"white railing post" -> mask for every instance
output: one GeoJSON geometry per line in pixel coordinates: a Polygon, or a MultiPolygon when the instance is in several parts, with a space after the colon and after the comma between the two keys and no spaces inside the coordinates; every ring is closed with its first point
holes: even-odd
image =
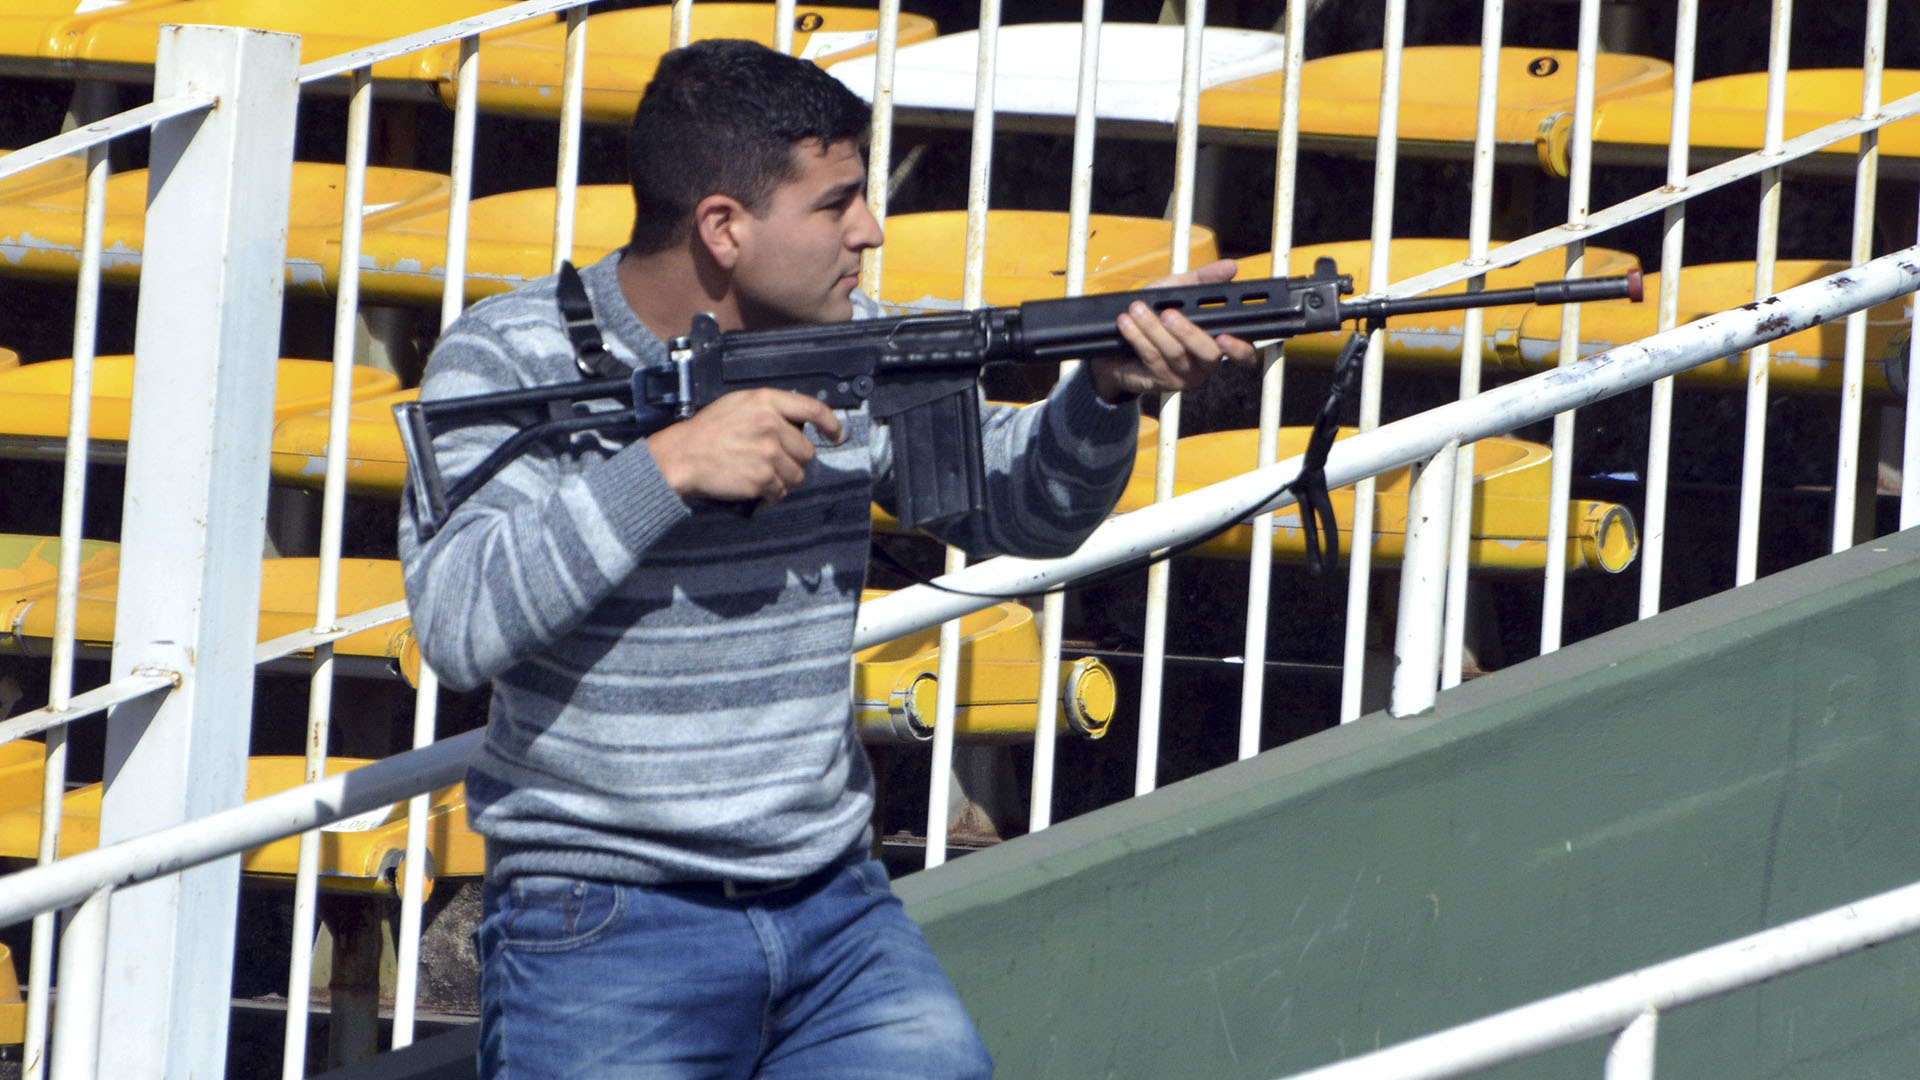
{"type": "Polygon", "coordinates": [[[102,888],[84,901],[69,920],[60,949],[59,988],[63,1006],[56,1012],[52,1059],[54,1080],[93,1080],[101,1074],[98,1069],[109,904],[112,896],[112,888],[102,888]]]}
{"type": "Polygon", "coordinates": [[[1605,1065],[1604,1080],[1654,1080],[1659,1010],[1650,1009],[1641,1013],[1616,1036],[1609,1049],[1605,1065]]]}
{"type": "MultiPolygon", "coordinates": [[[[117,706],[109,715],[100,841],[105,845],[236,805],[244,800],[273,398],[278,357],[300,39],[256,30],[171,26],[161,30],[155,73],[156,96],[209,91],[218,103],[205,114],[155,125],[136,345],[138,356],[129,442],[120,580],[112,665],[115,679],[150,668],[178,672],[178,689],[117,706]]],[[[221,1076],[225,1061],[239,860],[231,858],[115,894],[110,904],[103,1015],[113,1017],[114,1036],[101,1044],[100,1076],[221,1076]]]]}
{"type": "MultiPolygon", "coordinates": [[[[1448,571],[1448,546],[1452,539],[1451,520],[1455,513],[1456,481],[1463,449],[1457,440],[1448,443],[1426,463],[1415,470],[1407,503],[1406,546],[1401,575],[1389,711],[1396,716],[1412,716],[1432,709],[1438,696],[1444,633],[1444,610],[1448,571]]],[[[1470,503],[1457,508],[1461,514],[1470,514],[1470,503]]]]}

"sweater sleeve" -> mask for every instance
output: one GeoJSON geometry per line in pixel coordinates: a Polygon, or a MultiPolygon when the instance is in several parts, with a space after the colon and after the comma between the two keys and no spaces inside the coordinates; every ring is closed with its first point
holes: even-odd
{"type": "MultiPolygon", "coordinates": [[[[1097,394],[1084,364],[1057,385],[1045,401],[1020,408],[982,403],[982,439],[987,479],[986,511],[931,531],[942,541],[962,547],[972,557],[1005,554],[1053,558],[1072,553],[1111,512],[1130,476],[1138,440],[1139,404],[1135,401],[1112,405],[1097,394]]],[[[896,506],[890,439],[884,429],[876,431],[873,443],[877,500],[892,513],[896,506]]]]}
{"type": "MultiPolygon", "coordinates": [[[[407,494],[400,512],[399,547],[415,633],[424,659],[450,687],[469,690],[549,647],[610,595],[663,536],[691,513],[667,482],[642,439],[622,446],[580,434],[567,446],[540,445],[517,457],[460,506],[431,540],[420,540],[418,508],[407,494]]],[[[422,401],[485,393],[574,379],[570,346],[560,328],[530,310],[540,297],[528,301],[478,305],[453,324],[435,349],[422,384],[422,401]]],[[[514,432],[518,424],[492,421],[447,431],[433,440],[443,475],[459,478],[514,432]]],[[[530,412],[519,423],[538,419],[530,412]]]]}

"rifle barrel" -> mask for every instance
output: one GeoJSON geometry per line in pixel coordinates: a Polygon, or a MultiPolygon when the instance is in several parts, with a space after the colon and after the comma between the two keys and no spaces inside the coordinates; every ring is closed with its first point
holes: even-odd
{"type": "Polygon", "coordinates": [[[1404,315],[1518,304],[1562,304],[1616,299],[1643,300],[1642,273],[1636,269],[1624,275],[1551,281],[1523,287],[1467,293],[1432,294],[1396,299],[1372,299],[1342,300],[1340,304],[1341,319],[1379,319],[1404,315]]]}

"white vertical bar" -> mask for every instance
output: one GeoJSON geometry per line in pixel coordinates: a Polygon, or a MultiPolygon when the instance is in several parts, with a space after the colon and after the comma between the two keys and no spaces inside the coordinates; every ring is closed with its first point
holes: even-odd
{"type": "MultiPolygon", "coordinates": [[[[1846,320],[1836,468],[1832,550],[1839,553],[1854,544],[1864,375],[1867,312],[1852,313],[1846,320]]],[[[1851,264],[1856,267],[1871,259],[1878,173],[1878,130],[1861,134],[1856,165],[1855,206],[1851,264]]],[[[1868,0],[1866,38],[1863,63],[1862,117],[1871,117],[1880,110],[1885,59],[1886,0],[1868,0]]]]}
{"type": "MultiPolygon", "coordinates": [[[[1504,0],[1486,0],[1483,6],[1481,57],[1471,189],[1468,258],[1483,266],[1489,249],[1494,178],[1494,128],[1497,110],[1504,10],[1504,0]]],[[[1465,635],[1475,470],[1475,445],[1467,442],[1458,452],[1449,539],[1440,684],[1444,690],[1462,682],[1465,659],[1465,635]]],[[[1481,392],[1484,311],[1475,307],[1464,314],[1458,397],[1465,400],[1481,392]]],[[[1484,288],[1484,274],[1468,281],[1469,292],[1484,288]]]]}
{"type": "MultiPolygon", "coordinates": [[[[1660,612],[1670,467],[1671,423],[1674,382],[1671,377],[1657,381],[1651,388],[1648,458],[1640,553],[1641,578],[1638,617],[1644,619],[1660,612]]],[[[1667,184],[1675,191],[1685,191],[1689,182],[1690,121],[1699,0],[1678,0],[1667,184]]],[[[1682,275],[1687,204],[1683,202],[1669,208],[1664,215],[1658,324],[1662,333],[1678,325],[1679,297],[1682,275]]]]}
{"type": "Polygon", "coordinates": [[[584,71],[587,60],[587,8],[583,6],[568,9],[557,161],[556,194],[551,267],[556,273],[562,263],[572,258],[577,200],[579,150],[584,102],[584,71]]]}
{"type": "MultiPolygon", "coordinates": [[[[1540,650],[1543,655],[1559,649],[1564,627],[1564,594],[1567,569],[1568,513],[1575,442],[1576,415],[1570,411],[1556,416],[1553,425],[1546,560],[1540,650]]],[[[1590,210],[1591,147],[1597,59],[1599,51],[1599,0],[1581,0],[1567,226],[1576,232],[1585,228],[1590,210]]],[[[1580,304],[1569,304],[1563,307],[1558,363],[1566,365],[1579,359],[1580,304]]],[[[1585,241],[1577,240],[1567,246],[1567,277],[1582,276],[1585,266],[1585,241]]]]}
{"type": "MultiPolygon", "coordinates": [[[[1076,297],[1085,293],[1097,111],[1098,69],[1104,10],[1103,0],[1084,0],[1081,32],[1075,121],[1070,172],[1069,226],[1065,294],[1076,297]]],[[[1050,826],[1056,752],[1056,727],[1060,705],[1060,664],[1064,631],[1064,596],[1051,591],[1043,598],[1042,615],[1041,683],[1035,725],[1034,760],[1030,787],[1029,832],[1038,832],[1050,826]]],[[[1069,376],[1076,362],[1061,364],[1060,378],[1069,376]]]]}
{"type": "MultiPolygon", "coordinates": [[[[1291,4],[1287,6],[1286,55],[1280,123],[1276,152],[1274,210],[1271,240],[1272,277],[1289,274],[1298,168],[1301,75],[1304,59],[1306,4],[1291,4]]],[[[1259,753],[1264,701],[1264,685],[1271,589],[1273,514],[1269,512],[1253,518],[1250,561],[1238,758],[1244,760],[1259,753]]],[[[1284,344],[1264,351],[1257,458],[1260,468],[1276,463],[1285,369],[1284,344]]]]}
{"type": "MultiPolygon", "coordinates": [[[[1764,343],[1750,352],[1736,562],[1736,585],[1748,584],[1756,578],[1770,374],[1770,346],[1764,343]]],[[[1792,0],[1774,0],[1770,37],[1768,98],[1762,154],[1776,156],[1781,153],[1792,12],[1792,0]]],[[[1763,299],[1773,293],[1780,212],[1782,170],[1777,165],[1762,172],[1760,208],[1756,244],[1755,300],[1763,299]]]]}
{"type": "Polygon", "coordinates": [[[102,888],[82,903],[69,921],[61,944],[60,973],[61,1008],[56,1016],[52,1060],[54,1080],[95,1080],[100,1074],[98,1063],[101,1046],[102,1001],[106,987],[107,944],[112,888],[102,888]]]}
{"type": "Polygon", "coordinates": [[[670,34],[672,46],[676,48],[685,46],[691,39],[692,0],[674,0],[670,17],[670,34]]]}
{"type": "MultiPolygon", "coordinates": [[[[877,221],[884,227],[887,214],[888,183],[891,165],[894,72],[898,46],[898,26],[900,15],[900,0],[880,0],[878,9],[879,33],[876,43],[872,125],[869,148],[867,199],[877,221]]],[[[862,255],[862,289],[877,299],[881,293],[883,265],[883,246],[868,248],[862,255]]]]}
{"type": "MultiPolygon", "coordinates": [[[[110,168],[106,143],[88,148],[80,266],[76,290],[68,427],[64,461],[55,627],[49,686],[49,707],[64,710],[71,703],[77,627],[78,587],[91,415],[91,395],[97,343],[98,304],[107,184],[110,168]]],[[[52,963],[57,913],[48,911],[34,917],[22,1057],[25,1080],[40,1080],[45,1074],[52,963]]],[[[62,829],[68,756],[66,725],[46,731],[38,861],[43,866],[57,860],[62,829]]]]}
{"type": "Polygon", "coordinates": [[[442,330],[464,309],[464,292],[473,174],[479,64],[479,41],[477,35],[462,38],[457,74],[450,175],[451,184],[441,318],[442,330]]]}
{"type": "Polygon", "coordinates": [[[1640,1014],[1617,1035],[1610,1046],[1605,1063],[1604,1080],[1654,1080],[1659,1012],[1651,1009],[1640,1014]]]}
{"type": "MultiPolygon", "coordinates": [[[[1392,218],[1397,172],[1397,135],[1405,30],[1406,0],[1387,0],[1384,26],[1382,80],[1375,154],[1375,183],[1370,252],[1369,293],[1382,293],[1390,281],[1392,218]]],[[[1371,476],[1355,484],[1339,722],[1346,723],[1358,717],[1362,706],[1376,484],[1371,476]]],[[[1378,425],[1381,405],[1384,332],[1372,332],[1369,338],[1362,369],[1358,429],[1365,433],[1378,425]]]]}
{"type": "MultiPolygon", "coordinates": [[[[1187,0],[1183,44],[1181,98],[1177,127],[1170,270],[1176,274],[1189,269],[1196,164],[1202,35],[1205,27],[1205,0],[1187,0]]],[[[1171,560],[1162,560],[1148,567],[1139,716],[1135,795],[1146,794],[1156,787],[1166,645],[1166,619],[1170,587],[1171,560]]],[[[1165,501],[1174,494],[1182,395],[1175,393],[1164,396],[1160,410],[1155,482],[1155,502],[1165,501]]]]}
{"type": "MultiPolygon", "coordinates": [[[[428,815],[431,792],[409,799],[407,841],[402,871],[402,914],[397,951],[397,969],[392,1046],[396,1050],[413,1042],[417,1004],[420,950],[426,884],[425,871],[428,860],[428,815]]],[[[429,747],[435,740],[437,721],[437,677],[423,662],[415,707],[413,749],[429,747]]]]}
{"type": "MultiPolygon", "coordinates": [[[[367,164],[371,132],[372,81],[370,67],[352,72],[344,164],[339,293],[336,302],[331,390],[314,629],[321,632],[331,630],[338,619],[339,559],[342,542],[354,355],[356,339],[367,164]]],[[[283,1077],[304,1076],[319,868],[320,832],[311,830],[301,834],[295,884],[287,1010],[283,1048],[283,1077]]],[[[308,784],[324,777],[329,743],[335,652],[330,642],[315,647],[310,683],[304,778],[308,784]]]]}
{"type": "MultiPolygon", "coordinates": [[[[250,730],[272,412],[279,346],[297,90],[299,37],[247,29],[166,25],[160,31],[154,86],[160,98],[191,89],[214,94],[218,105],[205,113],[155,125],[136,338],[137,365],[130,427],[112,677],[153,669],[179,671],[178,690],[116,706],[109,716],[100,845],[109,844],[237,805],[243,800],[250,730]]],[[[118,892],[111,899],[104,1014],[114,1018],[115,1035],[101,1046],[101,1074],[109,1076],[219,1076],[225,1064],[228,1013],[231,979],[240,858],[234,856],[118,892]]]]}
{"type": "Polygon", "coordinates": [[[1414,474],[1407,509],[1407,552],[1401,576],[1390,712],[1396,716],[1411,716],[1431,710],[1437,697],[1442,638],[1440,612],[1443,603],[1447,567],[1446,550],[1452,531],[1445,526],[1452,516],[1460,443],[1454,439],[1414,474]]]}
{"type": "MultiPolygon", "coordinates": [[[[983,305],[986,248],[994,126],[994,107],[1000,0],[982,0],[979,23],[975,106],[970,159],[962,303],[969,309],[983,305]]],[[[927,830],[926,867],[938,866],[945,861],[956,710],[959,693],[959,669],[962,636],[960,620],[952,619],[941,626],[935,730],[932,742],[927,830]]],[[[947,548],[945,570],[949,575],[965,567],[967,558],[959,548],[947,548]]]]}
{"type": "Polygon", "coordinates": [[[776,0],[775,9],[775,49],[780,52],[791,55],[794,49],[796,0],[776,0]]]}

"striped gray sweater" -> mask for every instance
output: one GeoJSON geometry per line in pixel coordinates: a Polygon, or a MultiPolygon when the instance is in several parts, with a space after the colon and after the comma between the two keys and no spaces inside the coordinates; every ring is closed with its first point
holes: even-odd
{"type": "MultiPolygon", "coordinates": [[[[669,487],[642,439],[623,446],[592,435],[526,453],[479,490],[429,543],[419,542],[410,500],[401,511],[400,547],[413,623],[424,658],[449,686],[466,689],[493,684],[488,732],[467,778],[469,822],[486,837],[492,874],[559,873],[638,884],[708,879],[771,880],[804,875],[836,858],[866,834],[874,779],[852,724],[849,652],[868,553],[871,497],[892,504],[889,440],[861,411],[843,414],[848,436],[838,447],[820,441],[805,480],[783,500],[748,517],[691,508],[669,487]]],[[[1105,404],[1083,374],[1063,381],[1044,406],[987,409],[984,424],[990,511],[944,537],[976,553],[1066,554],[1108,514],[1132,466],[1138,406],[1105,404]]],[[[577,380],[551,277],[476,304],[448,328],[434,352],[421,389],[427,400],[577,380]]],[[[581,271],[610,351],[626,364],[665,361],[667,347],[633,315],[618,289],[615,254],[581,271]]],[[[450,431],[434,444],[446,475],[460,476],[512,430],[505,423],[450,431]]]]}

